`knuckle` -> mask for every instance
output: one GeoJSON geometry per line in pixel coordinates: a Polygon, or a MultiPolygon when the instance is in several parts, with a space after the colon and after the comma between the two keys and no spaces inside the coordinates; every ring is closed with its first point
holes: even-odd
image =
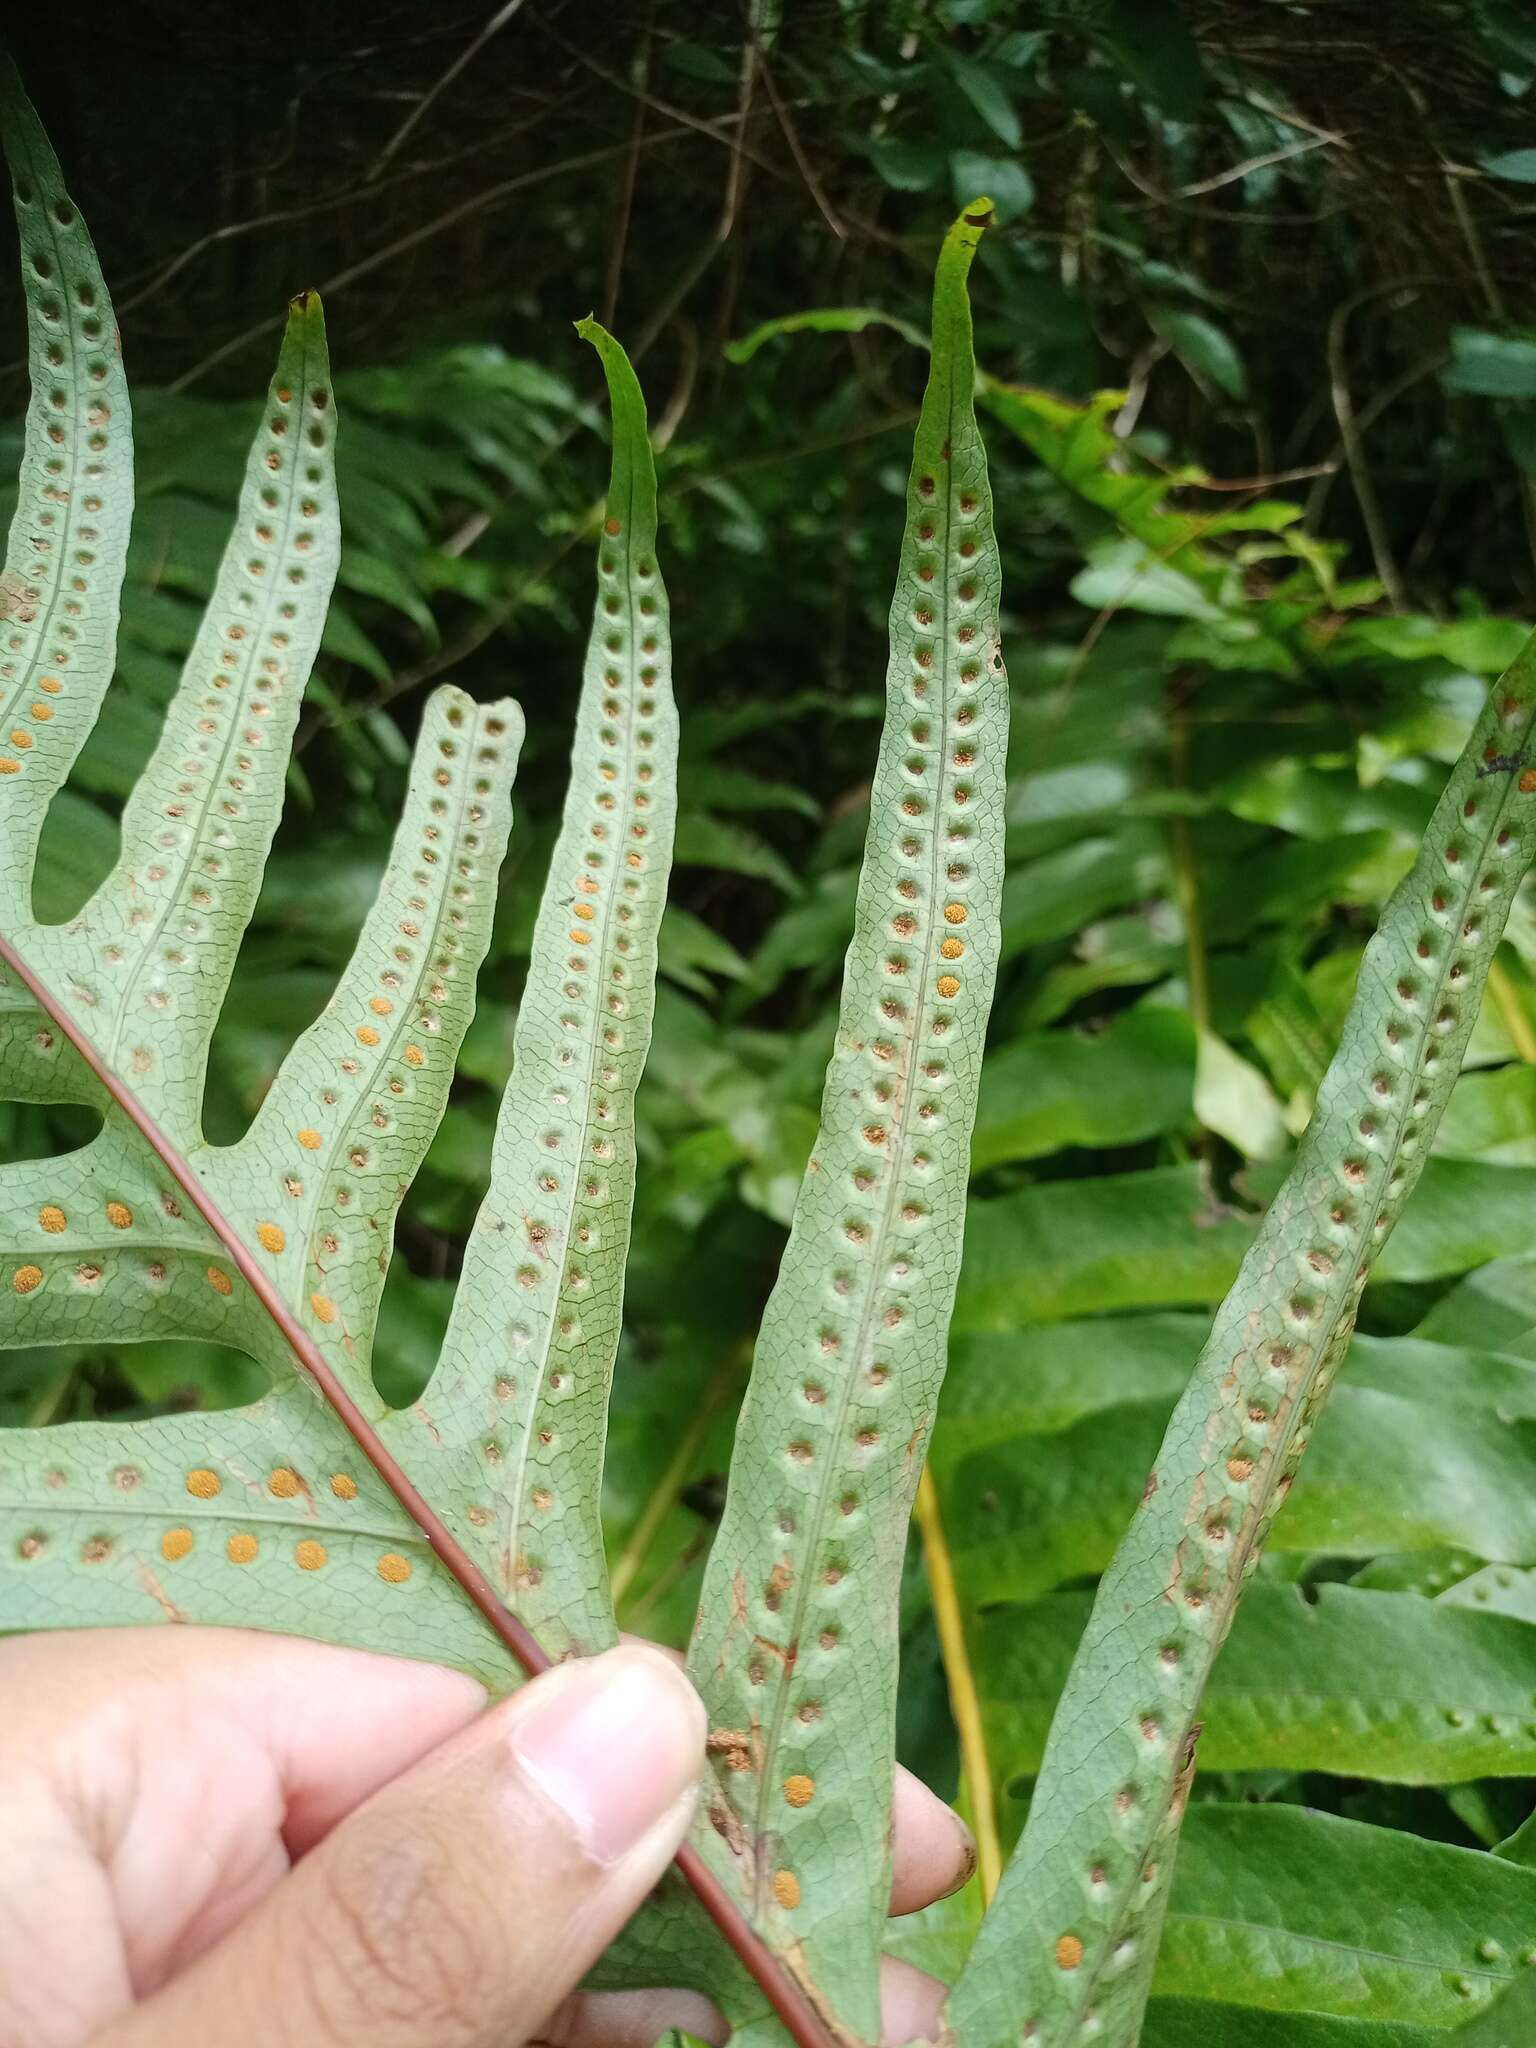
{"type": "Polygon", "coordinates": [[[305,1999],[326,2038],[352,2039],[360,2027],[408,2028],[439,2048],[454,2048],[482,2039],[488,1998],[498,1981],[493,1933],[487,1914],[476,1909],[476,1887],[466,1885],[449,1846],[431,1833],[404,1838],[396,1827],[371,1829],[363,1819],[339,1830],[325,1859],[323,1937],[316,1943],[313,1928],[296,1946],[306,1963],[305,1999]]]}

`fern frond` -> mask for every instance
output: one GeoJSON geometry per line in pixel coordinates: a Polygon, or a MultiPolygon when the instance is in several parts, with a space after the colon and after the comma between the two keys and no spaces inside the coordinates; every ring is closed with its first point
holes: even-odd
{"type": "Polygon", "coordinates": [[[514,1067],[498,1120],[490,1193],[473,1229],[439,1365],[416,1414],[434,1450],[430,1463],[462,1498],[458,1533],[548,1648],[596,1650],[615,1639],[599,1510],[609,1388],[618,1344],[635,1180],[634,1099],[648,1049],[654,1003],[657,940],[671,859],[677,741],[667,600],[656,556],[656,485],[642,392],[621,347],[594,320],[579,329],[599,349],[610,388],[614,461],[598,554],[598,596],[577,717],[567,801],[540,908],[514,1043],[514,1067]]]}
{"type": "Polygon", "coordinates": [[[851,2033],[879,2038],[878,1961],[889,1897],[898,1592],[908,1522],[942,1376],[962,1239],[971,1128],[998,951],[1008,691],[998,641],[1000,578],[985,457],[973,407],[974,365],[966,278],[991,207],[979,200],[950,229],[934,283],[933,363],[916,435],[902,551],[891,615],[887,703],[841,1010],[818,1134],[765,1320],[737,1436],[726,1509],[710,1558],[689,1667],[716,1729],[717,1774],[700,1834],[712,1862],[773,1946],[851,2033]]]}
{"type": "Polygon", "coordinates": [[[1295,1165],[1266,1215],[1170,1424],[1136,1516],[1104,1579],[1053,1723],[1024,1834],[948,2007],[967,2048],[1029,2040],[1040,2048],[1131,2048],[1139,2033],[1197,1738],[1200,1695],[1275,1515],[1283,1503],[1347,1347],[1369,1271],[1417,1181],[1457,1074],[1514,894],[1536,851],[1536,654],[1535,638],[1497,686],[1448,782],[1413,868],[1391,897],[1362,961],[1357,991],[1295,1165]]]}
{"type": "MultiPolygon", "coordinates": [[[[18,499],[0,580],[0,926],[12,931],[31,921],[32,870],[47,809],[87,737],[113,673],[121,586],[132,514],[133,454],[129,396],[111,305],[90,236],[65,189],[59,164],[7,58],[0,54],[0,123],[11,174],[26,289],[30,390],[18,499]]],[[[37,1030],[0,998],[0,1045],[45,1070],[49,1049],[28,1045],[37,1030]]]]}

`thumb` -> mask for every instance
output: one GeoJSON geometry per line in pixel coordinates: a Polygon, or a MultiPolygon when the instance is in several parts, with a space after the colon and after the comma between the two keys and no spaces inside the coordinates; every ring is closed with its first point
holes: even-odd
{"type": "Polygon", "coordinates": [[[556,1667],[495,1708],[347,1816],[226,1938],[177,1979],[96,2039],[105,2048],[241,2048],[255,2040],[300,2042],[318,2048],[515,2048],[540,2026],[645,1897],[667,1864],[691,1817],[703,1758],[705,1719],[701,1703],[678,1668],[652,1649],[628,1646],[556,1667]]]}

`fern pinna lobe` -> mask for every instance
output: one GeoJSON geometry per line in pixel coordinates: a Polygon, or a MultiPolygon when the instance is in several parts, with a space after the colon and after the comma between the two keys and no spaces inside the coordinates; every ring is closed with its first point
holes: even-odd
{"type": "Polygon", "coordinates": [[[727,1506],[708,1567],[690,1664],[718,1735],[719,1767],[701,1837],[713,1864],[847,2032],[879,2038],[878,1963],[888,1902],[898,1589],[907,1525],[942,1373],[959,1258],[975,1094],[997,957],[1007,692],[998,639],[999,571],[984,453],[973,409],[974,366],[966,276],[991,209],[979,200],[952,227],[940,258],[934,291],[932,368],[915,439],[903,548],[891,614],[887,705],[838,1029],[817,1138],[762,1331],[733,1459],[727,1506]]]}
{"type": "Polygon", "coordinates": [[[444,1528],[437,1515],[379,1439],[378,1432],[279,1293],[270,1276],[213,1199],[198,1174],[176,1149],[117,1073],[107,1065],[67,1010],[30,969],[0,932],[0,961],[27,989],[42,1011],[57,1024],[102,1086],[206,1224],[308,1378],[422,1534],[437,1557],[529,1674],[547,1668],[551,1660],[444,1528]]]}
{"type": "Polygon", "coordinates": [[[1536,851],[1536,638],[1495,687],[1439,802],[1415,865],[1390,899],[1362,961],[1356,994],[1295,1165],[1267,1213],[1170,1424],[1135,1518],[1104,1579],[1053,1723],[1024,1834],[948,2007],[966,2048],[1002,2048],[1023,2038],[1041,2048],[1132,2048],[1140,2032],[1194,1752],[1200,1695],[1275,1514],[1283,1503],[1348,1344],[1369,1270],[1417,1180],[1460,1065],[1513,896],[1536,851]]]}
{"type": "Polygon", "coordinates": [[[612,409],[612,472],[597,553],[598,595],[577,715],[567,799],[536,924],[514,1043],[514,1065],[497,1125],[491,1192],[472,1230],[440,1361],[419,1411],[433,1459],[484,1470],[484,1493],[464,1500],[461,1534],[548,1648],[597,1650],[616,1639],[599,1510],[609,1391],[618,1344],[636,1171],[634,1101],[650,1042],[658,934],[671,862],[677,744],[667,597],[658,561],[656,484],[643,395],[622,348],[593,320],[578,326],[602,358],[612,409]]]}
{"type": "MultiPolygon", "coordinates": [[[[126,393],[108,416],[82,389],[98,359],[63,346],[114,332],[106,289],[35,119],[11,76],[0,88],[26,249],[51,245],[26,276],[33,373],[29,451],[9,559],[38,540],[39,573],[5,582],[18,619],[3,680],[28,696],[28,725],[0,769],[5,914],[0,926],[0,1053],[12,1093],[37,1102],[80,1100],[102,1111],[102,1133],[76,1155],[0,1167],[0,1337],[15,1343],[201,1337],[242,1347],[272,1372],[271,1392],[239,1411],[7,1432],[0,1449],[0,1627],[199,1621],[282,1629],[456,1664],[499,1691],[549,1658],[419,1483],[444,1477],[416,1411],[385,1412],[367,1362],[399,1203],[441,1116],[488,936],[523,721],[512,704],[481,706],[447,688],[427,703],[404,811],[379,895],[329,1009],[293,1046],[244,1139],[211,1148],[198,1129],[207,1047],[276,824],[295,715],[319,638],[337,558],[333,403],[318,299],[296,300],[216,589],[150,765],[125,811],[122,861],[78,918],[42,927],[29,914],[37,828],[91,724],[109,678],[132,475],[126,393]],[[46,574],[61,511],[79,492],[92,531],[64,521],[63,536],[81,545],[63,582],[46,574]],[[61,233],[69,312],[56,296],[61,233]]],[[[633,972],[633,1025],[615,1087],[632,1087],[643,1059],[669,832],[670,699],[646,702],[645,625],[639,635],[629,851],[656,828],[646,884],[616,891],[611,969],[633,972]]],[[[710,1872],[688,1851],[679,1860],[706,1908],[800,2048],[828,2048],[825,2027],[710,1872]]],[[[645,433],[637,385],[603,336],[626,454],[645,433]]],[[[622,1267],[629,1183],[621,1174],[605,1217],[622,1267]]],[[[666,631],[657,585],[635,593],[635,615],[666,631]]],[[[606,1606],[596,1585],[585,1610],[601,1635],[606,1606]]],[[[588,1447],[594,1517],[601,1427],[588,1447]]],[[[625,569],[645,585],[655,566],[635,553],[625,569]]],[[[649,449],[634,524],[642,532],[649,449]]]]}
{"type": "MultiPolygon", "coordinates": [[[[0,128],[10,169],[25,278],[31,394],[26,421],[17,506],[0,583],[0,823],[0,928],[13,930],[30,916],[32,868],[48,807],[88,735],[114,668],[120,589],[132,517],[133,464],[129,394],[110,304],[91,238],[65,189],[59,164],[8,58],[0,51],[0,128]]],[[[11,1035],[4,998],[0,996],[0,1048],[11,1035]]]]}

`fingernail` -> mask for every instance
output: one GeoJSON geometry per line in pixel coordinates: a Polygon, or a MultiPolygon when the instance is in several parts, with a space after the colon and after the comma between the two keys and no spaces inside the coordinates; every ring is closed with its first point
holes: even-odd
{"type": "Polygon", "coordinates": [[[511,1745],[524,1773],[568,1818],[588,1854],[600,1864],[614,1863],[633,1849],[696,1787],[702,1767],[705,1720],[702,1704],[681,1670],[656,1652],[639,1646],[627,1646],[565,1665],[530,1689],[527,1708],[518,1720],[511,1745]]]}

